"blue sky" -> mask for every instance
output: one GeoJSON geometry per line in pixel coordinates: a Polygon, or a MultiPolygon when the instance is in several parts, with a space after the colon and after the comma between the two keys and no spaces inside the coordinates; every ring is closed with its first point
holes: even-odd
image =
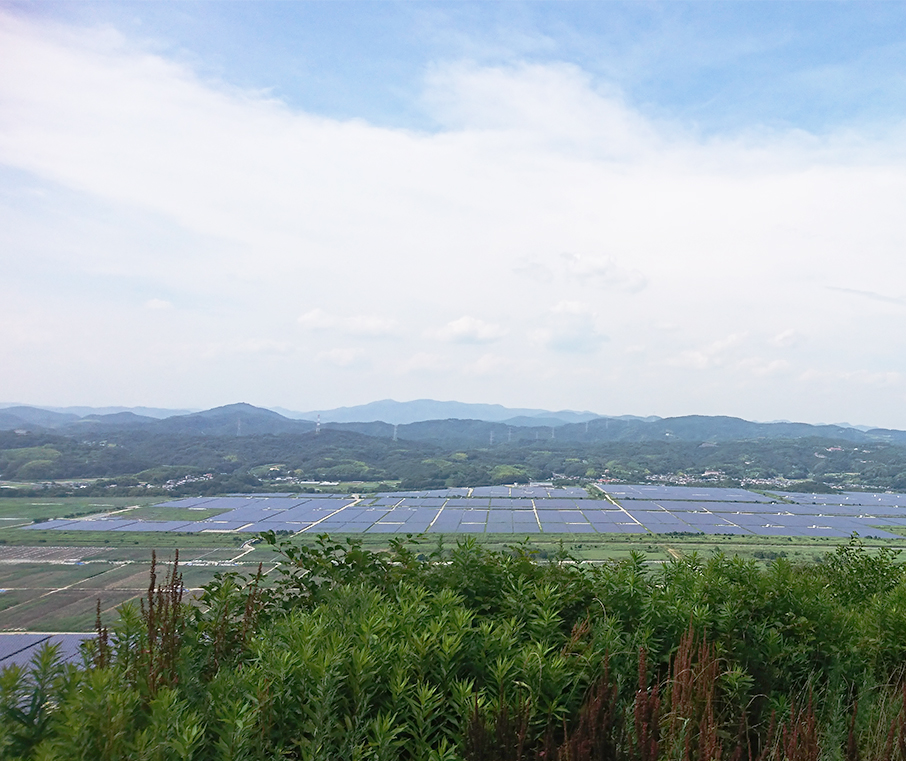
{"type": "Polygon", "coordinates": [[[842,124],[898,118],[906,105],[904,81],[906,8],[895,2],[481,2],[324,2],[66,3],[11,4],[12,8],[74,24],[110,24],[159,53],[182,60],[202,76],[247,88],[264,90],[294,106],[337,118],[363,118],[378,124],[426,129],[437,128],[417,104],[426,69],[440,62],[466,59],[482,64],[570,62],[588,72],[600,86],[619,89],[631,105],[655,117],[680,120],[686,126],[708,132],[746,128],[756,124],[779,128],[794,127],[820,132],[842,124]]]}
{"type": "Polygon", "coordinates": [[[537,407],[590,409],[606,414],[714,414],[906,426],[906,359],[900,327],[906,307],[904,120],[906,105],[906,6],[895,2],[531,3],[326,2],[36,3],[0,3],[0,346],[13,368],[0,379],[0,402],[201,407],[238,401],[303,409],[425,397],[537,407]]]}

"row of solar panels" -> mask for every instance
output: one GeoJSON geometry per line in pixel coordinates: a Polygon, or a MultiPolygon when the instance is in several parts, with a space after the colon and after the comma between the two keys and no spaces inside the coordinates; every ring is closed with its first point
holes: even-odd
{"type": "Polygon", "coordinates": [[[53,634],[29,633],[0,633],[0,670],[14,665],[26,667],[43,646],[56,646],[58,657],[65,662],[78,662],[81,656],[80,649],[81,642],[94,635],[88,634],[75,633],[53,634]]]}
{"type": "MultiPolygon", "coordinates": [[[[739,488],[691,487],[657,484],[609,484],[602,487],[610,496],[618,500],[655,500],[765,503],[782,502],[823,505],[906,506],[906,494],[860,492],[834,492],[827,494],[817,494],[771,491],[767,495],[739,488]]],[[[416,501],[426,504],[449,499],[546,500],[556,499],[585,500],[590,497],[585,489],[577,487],[507,487],[499,486],[381,493],[363,498],[378,504],[398,503],[402,501],[416,501]]],[[[345,499],[350,495],[291,495],[234,495],[227,497],[193,499],[192,504],[200,506],[216,500],[223,505],[225,500],[272,499],[291,498],[301,502],[312,499],[330,500],[345,499]]],[[[187,500],[181,500],[179,504],[188,505],[187,500]]]]}
{"type": "Polygon", "coordinates": [[[307,530],[332,533],[441,532],[471,532],[516,533],[541,531],[559,533],[631,531],[649,530],[653,532],[698,531],[713,533],[779,534],[794,535],[849,536],[854,530],[864,536],[895,536],[876,526],[906,527],[906,510],[871,508],[872,514],[853,506],[813,507],[777,504],[631,501],[623,508],[598,501],[574,502],[556,507],[535,501],[547,509],[510,509],[495,507],[469,507],[466,500],[449,500],[444,507],[406,506],[370,506],[337,501],[326,507],[318,503],[293,507],[287,510],[246,505],[202,521],[140,521],[118,516],[46,521],[27,528],[99,531],[160,531],[193,532],[212,531],[254,533],[268,530],[293,532],[307,530]]]}

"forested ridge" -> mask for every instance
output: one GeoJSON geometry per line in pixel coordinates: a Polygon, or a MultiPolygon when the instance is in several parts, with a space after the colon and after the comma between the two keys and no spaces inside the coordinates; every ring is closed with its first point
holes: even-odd
{"type": "Polygon", "coordinates": [[[688,477],[726,485],[762,479],[784,479],[809,482],[813,488],[840,486],[906,490],[906,447],[887,443],[863,444],[818,438],[749,440],[720,442],[662,441],[586,443],[550,439],[524,442],[500,441],[486,446],[461,448],[428,441],[397,440],[341,430],[323,430],[319,433],[235,436],[195,436],[121,430],[101,438],[82,438],[49,432],[0,432],[0,478],[13,481],[103,479],[103,483],[79,488],[114,493],[164,493],[160,488],[169,481],[210,474],[209,480],[168,487],[170,492],[215,494],[225,491],[296,490],[295,481],[392,481],[403,488],[469,486],[557,478],[588,479],[604,477],[617,480],[643,481],[651,477],[688,477]]]}
{"type": "Polygon", "coordinates": [[[196,605],[186,605],[177,565],[153,567],[148,594],[140,606],[127,604],[110,632],[100,628],[80,667],[60,665],[49,648],[38,655],[31,668],[9,668],[0,677],[0,756],[11,761],[29,759],[273,759],[538,760],[625,759],[629,760],[906,760],[906,708],[903,698],[906,651],[906,579],[894,551],[867,552],[855,540],[816,563],[796,566],[781,558],[765,568],[717,553],[648,567],[641,555],[599,565],[576,564],[565,554],[540,563],[526,544],[493,553],[466,539],[450,549],[394,543],[390,553],[369,553],[354,542],[340,545],[323,536],[316,546],[302,547],[269,535],[285,560],[271,579],[224,574],[207,587],[196,605]]]}

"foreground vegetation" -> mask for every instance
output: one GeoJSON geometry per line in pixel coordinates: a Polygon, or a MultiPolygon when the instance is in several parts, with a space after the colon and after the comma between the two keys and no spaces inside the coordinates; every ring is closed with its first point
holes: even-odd
{"type": "Polygon", "coordinates": [[[140,607],[127,604],[110,632],[101,628],[81,668],[60,665],[46,649],[30,669],[10,668],[0,676],[0,757],[7,759],[620,759],[643,761],[662,759],[906,759],[906,709],[902,693],[906,658],[906,579],[893,549],[869,551],[854,540],[815,563],[796,565],[781,557],[766,567],[718,553],[705,559],[695,555],[650,567],[637,552],[622,561],[593,565],[575,564],[564,552],[540,563],[526,544],[494,552],[470,540],[418,554],[402,541],[383,554],[324,537],[314,546],[295,545],[271,535],[266,538],[284,557],[273,578],[221,575],[205,588],[199,605],[186,605],[177,563],[165,574],[152,563],[150,588],[140,607]]]}

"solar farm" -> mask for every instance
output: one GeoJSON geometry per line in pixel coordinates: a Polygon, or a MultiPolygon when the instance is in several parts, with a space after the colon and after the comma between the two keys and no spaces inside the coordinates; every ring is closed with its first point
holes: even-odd
{"type": "MultiPolygon", "coordinates": [[[[723,551],[763,563],[779,556],[802,562],[816,558],[856,533],[874,546],[902,544],[906,530],[906,494],[844,492],[807,494],[659,485],[608,484],[594,487],[503,486],[359,494],[267,494],[188,498],[155,503],[148,500],[70,498],[52,502],[7,501],[0,522],[0,666],[28,660],[42,643],[58,641],[50,633],[91,630],[99,600],[103,620],[111,624],[122,604],[145,595],[152,548],[165,564],[178,546],[185,587],[194,595],[220,571],[254,572],[262,562],[267,573],[280,559],[270,547],[254,540],[260,532],[275,531],[313,542],[321,534],[359,538],[366,548],[381,551],[393,537],[422,537],[418,542],[469,536],[492,548],[527,539],[541,553],[565,549],[580,561],[607,562],[640,550],[653,565],[694,552],[723,551]]],[[[60,641],[67,654],[77,645],[60,641]]]]}
{"type": "Polygon", "coordinates": [[[69,519],[49,520],[23,528],[39,530],[258,534],[265,531],[324,534],[681,534],[847,538],[854,533],[871,538],[897,538],[896,528],[906,530],[906,495],[844,492],[830,494],[758,493],[743,489],[701,488],[661,485],[608,485],[598,492],[576,487],[526,486],[500,486],[357,495],[299,494],[242,495],[181,499],[154,506],[167,520],[141,517],[143,508],[130,508],[69,519]]]}

